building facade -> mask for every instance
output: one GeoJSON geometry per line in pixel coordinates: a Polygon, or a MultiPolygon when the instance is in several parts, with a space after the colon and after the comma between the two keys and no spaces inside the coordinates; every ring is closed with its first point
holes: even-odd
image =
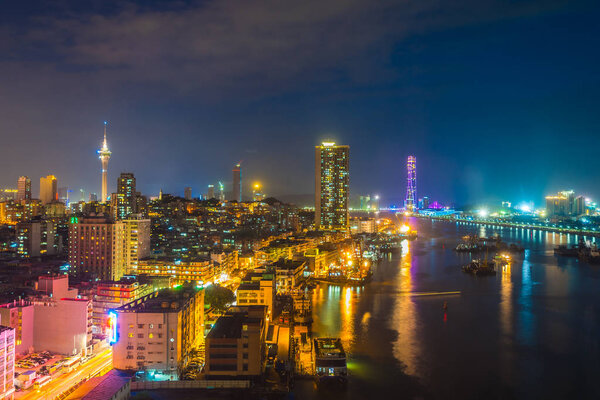
{"type": "Polygon", "coordinates": [[[15,348],[15,332],[12,328],[4,326],[0,326],[0,354],[3,354],[0,358],[0,399],[3,400],[13,399],[14,390],[14,378],[15,348]]]}
{"type": "Polygon", "coordinates": [[[319,230],[332,230],[345,231],[348,229],[349,183],[349,146],[345,145],[339,145],[329,142],[325,142],[315,148],[315,228],[319,230]]]}
{"type": "Polygon", "coordinates": [[[116,309],[114,314],[116,319],[116,333],[113,346],[113,367],[122,370],[154,370],[175,377],[186,367],[190,360],[192,351],[200,348],[204,342],[204,291],[197,289],[193,284],[172,289],[165,289],[151,294],[116,309]]]}
{"type": "Polygon", "coordinates": [[[52,175],[48,175],[48,176],[40,178],[40,199],[43,205],[58,201],[58,190],[57,181],[56,177],[52,175]]]}
{"type": "Polygon", "coordinates": [[[34,318],[34,308],[32,303],[24,299],[20,299],[12,302],[0,305],[0,320],[3,325],[13,328],[15,333],[15,354],[26,354],[33,348],[34,318]]]}
{"type": "Polygon", "coordinates": [[[119,280],[123,275],[132,274],[137,274],[138,264],[140,260],[149,256],[151,251],[150,244],[150,219],[134,218],[131,214],[128,219],[120,220],[115,222],[113,228],[113,235],[114,239],[112,247],[112,252],[113,259],[112,263],[113,273],[113,280],[119,280]]]}
{"type": "Polygon", "coordinates": [[[232,199],[238,202],[242,202],[242,179],[241,164],[237,163],[233,170],[232,169],[233,175],[232,199]]]}
{"type": "Polygon", "coordinates": [[[247,307],[233,307],[224,315],[219,318],[206,337],[206,351],[205,370],[208,377],[234,376],[241,377],[256,377],[261,375],[265,354],[265,341],[268,322],[265,306],[251,306],[247,307]]]}
{"type": "Polygon", "coordinates": [[[77,218],[79,217],[71,217],[69,227],[69,263],[76,275],[94,277],[103,280],[117,280],[118,271],[114,271],[112,267],[113,255],[112,251],[113,245],[113,225],[107,217],[102,215],[77,218]]]}
{"type": "Polygon", "coordinates": [[[16,199],[17,201],[26,200],[32,200],[31,191],[31,181],[29,177],[25,176],[19,176],[17,183],[17,194],[16,199]]]}
{"type": "Polygon", "coordinates": [[[117,181],[117,190],[115,202],[115,220],[126,219],[137,212],[136,195],[136,180],[133,173],[121,173],[117,181]]]}
{"type": "Polygon", "coordinates": [[[92,330],[94,334],[109,335],[113,328],[110,324],[109,319],[109,311],[129,303],[154,291],[152,286],[148,284],[140,284],[139,282],[131,280],[122,280],[115,282],[101,282],[96,285],[95,291],[92,302],[93,306],[93,325],[92,330]]]}

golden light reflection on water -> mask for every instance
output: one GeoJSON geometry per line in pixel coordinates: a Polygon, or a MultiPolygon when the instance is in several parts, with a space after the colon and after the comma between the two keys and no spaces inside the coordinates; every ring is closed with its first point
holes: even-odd
{"type": "MultiPolygon", "coordinates": [[[[513,325],[513,303],[512,299],[513,289],[512,276],[513,260],[500,268],[501,279],[500,296],[501,296],[499,318],[501,332],[503,337],[503,341],[511,341],[512,339],[514,326],[513,325]]],[[[509,352],[500,352],[501,365],[503,376],[509,376],[512,372],[512,361],[509,352]]]]}
{"type": "Polygon", "coordinates": [[[342,289],[343,291],[343,301],[340,301],[341,311],[341,325],[340,336],[345,346],[348,346],[350,342],[354,336],[354,323],[353,319],[354,315],[354,309],[353,305],[354,297],[353,288],[349,287],[346,287],[342,289]]]}
{"type": "MultiPolygon", "coordinates": [[[[420,343],[417,339],[417,328],[415,299],[411,296],[397,296],[395,302],[394,308],[392,312],[391,328],[395,330],[398,335],[393,347],[393,351],[394,357],[406,366],[406,373],[412,375],[417,374],[417,360],[420,353],[420,343]]],[[[409,242],[405,239],[402,243],[402,248],[400,264],[395,284],[397,292],[412,292],[413,288],[412,275],[412,268],[409,242]]]]}
{"type": "Polygon", "coordinates": [[[361,292],[361,288],[346,287],[342,287],[334,285],[319,284],[312,296],[314,321],[313,328],[316,328],[315,337],[322,337],[329,336],[341,338],[344,346],[347,350],[352,348],[352,342],[355,338],[355,320],[356,304],[361,292]]]}
{"type": "Polygon", "coordinates": [[[512,317],[513,310],[511,302],[513,286],[511,279],[512,271],[512,261],[501,267],[501,294],[500,317],[501,328],[504,335],[511,335],[513,330],[512,317]]]}

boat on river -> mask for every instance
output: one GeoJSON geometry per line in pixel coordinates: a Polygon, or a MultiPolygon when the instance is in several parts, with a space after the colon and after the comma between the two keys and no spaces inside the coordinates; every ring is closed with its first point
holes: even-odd
{"type": "Polygon", "coordinates": [[[493,261],[474,259],[468,264],[462,267],[463,272],[471,274],[477,276],[485,276],[496,275],[495,264],[497,264],[493,261]]]}
{"type": "Polygon", "coordinates": [[[340,384],[345,385],[347,382],[347,370],[346,355],[340,338],[315,338],[314,344],[315,379],[318,385],[327,384],[340,384]]]}

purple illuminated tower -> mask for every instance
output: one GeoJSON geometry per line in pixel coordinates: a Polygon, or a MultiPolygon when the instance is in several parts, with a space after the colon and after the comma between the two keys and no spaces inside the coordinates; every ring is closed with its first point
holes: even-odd
{"type": "Polygon", "coordinates": [[[409,211],[415,211],[417,204],[417,178],[416,161],[416,157],[412,156],[409,156],[407,162],[407,188],[405,202],[405,209],[409,211]]]}

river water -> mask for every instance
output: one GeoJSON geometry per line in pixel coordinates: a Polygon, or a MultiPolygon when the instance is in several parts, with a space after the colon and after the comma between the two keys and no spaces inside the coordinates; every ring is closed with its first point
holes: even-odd
{"type": "Polygon", "coordinates": [[[317,390],[311,381],[297,381],[294,393],[298,399],[329,398],[346,399],[428,398],[465,399],[491,398],[495,399],[600,398],[600,267],[583,264],[576,259],[553,256],[553,247],[561,243],[577,243],[579,237],[529,230],[504,228],[412,218],[409,224],[419,232],[418,240],[403,242],[401,250],[391,254],[374,268],[374,280],[363,288],[343,288],[327,285],[319,285],[313,293],[314,335],[341,337],[348,354],[349,381],[347,390],[333,393],[317,390]],[[470,260],[469,254],[458,254],[452,250],[463,235],[474,233],[487,236],[497,233],[507,242],[520,242],[527,251],[492,277],[475,277],[463,273],[460,268],[470,260]],[[447,312],[442,308],[445,301],[448,305],[447,312]]]}

